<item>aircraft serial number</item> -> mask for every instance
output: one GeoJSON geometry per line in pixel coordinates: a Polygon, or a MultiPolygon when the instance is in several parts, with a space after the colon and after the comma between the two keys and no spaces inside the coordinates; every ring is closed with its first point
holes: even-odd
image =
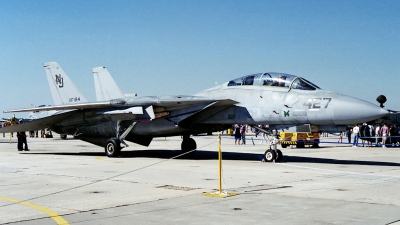
{"type": "Polygon", "coordinates": [[[319,109],[323,107],[323,108],[327,108],[328,107],[330,102],[331,102],[332,98],[314,98],[312,99],[308,99],[308,101],[304,103],[304,106],[308,107],[310,109],[319,109]]]}
{"type": "Polygon", "coordinates": [[[75,102],[80,101],[80,97],[76,97],[72,98],[69,98],[69,102],[75,102]]]}

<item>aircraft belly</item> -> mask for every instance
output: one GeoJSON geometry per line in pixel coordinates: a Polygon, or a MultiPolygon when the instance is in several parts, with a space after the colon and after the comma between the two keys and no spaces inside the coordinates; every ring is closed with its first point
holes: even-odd
{"type": "Polygon", "coordinates": [[[136,125],[129,134],[135,135],[148,136],[155,136],[153,137],[159,136],[163,137],[164,136],[169,136],[179,134],[177,135],[182,134],[189,131],[188,129],[182,128],[176,125],[172,122],[166,119],[158,119],[150,122],[140,123],[136,124],[136,125]]]}
{"type": "Polygon", "coordinates": [[[74,128],[68,127],[65,128],[70,132],[67,133],[72,133],[79,136],[80,135],[96,136],[103,137],[115,137],[117,128],[116,127],[116,122],[110,121],[106,122],[104,122],[91,125],[87,125],[72,127],[74,128]],[[74,132],[70,131],[74,130],[74,132]]]}

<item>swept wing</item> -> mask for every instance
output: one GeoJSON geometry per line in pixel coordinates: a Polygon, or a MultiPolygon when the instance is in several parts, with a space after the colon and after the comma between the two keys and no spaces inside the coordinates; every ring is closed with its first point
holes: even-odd
{"type": "MultiPolygon", "coordinates": [[[[179,110],[188,115],[177,121],[178,125],[187,128],[192,124],[218,112],[227,107],[236,104],[237,102],[227,99],[218,100],[201,97],[191,96],[167,96],[163,97],[137,97],[90,103],[81,103],[65,105],[38,107],[3,111],[7,113],[16,112],[58,110],[59,112],[55,115],[23,124],[13,125],[15,126],[0,129],[0,133],[28,130],[35,130],[54,126],[64,121],[71,115],[79,113],[86,113],[85,116],[89,112],[93,115],[103,115],[102,120],[115,121],[139,121],[137,122],[150,121],[162,117],[166,117],[170,116],[170,111],[179,110]]],[[[91,119],[91,122],[96,122],[96,119],[91,119]]]]}

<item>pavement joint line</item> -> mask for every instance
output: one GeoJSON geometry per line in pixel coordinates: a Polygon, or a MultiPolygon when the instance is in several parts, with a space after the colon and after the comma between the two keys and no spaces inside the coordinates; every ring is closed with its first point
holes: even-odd
{"type": "Polygon", "coordinates": [[[382,177],[395,178],[400,178],[400,176],[384,175],[377,174],[363,173],[354,172],[350,171],[346,171],[336,170],[326,169],[311,167],[295,165],[290,164],[286,163],[284,164],[275,164],[278,165],[286,166],[290,167],[294,167],[308,169],[324,171],[331,172],[342,173],[358,175],[371,176],[382,177]]]}
{"type": "MultiPolygon", "coordinates": [[[[41,163],[41,165],[45,164],[58,163],[75,162],[80,161],[93,161],[93,159],[72,159],[74,160],[70,160],[54,161],[47,161],[43,163],[41,163]]],[[[7,165],[16,165],[23,164],[21,165],[32,164],[37,164],[37,162],[33,161],[29,161],[27,162],[15,162],[1,163],[0,161],[0,166],[7,165]]]]}
{"type": "Polygon", "coordinates": [[[4,200],[7,201],[12,202],[26,206],[36,209],[46,214],[52,219],[59,225],[69,225],[69,223],[63,218],[55,212],[44,207],[30,203],[6,197],[0,196],[0,200],[4,200]]]}
{"type": "MultiPolygon", "coordinates": [[[[72,190],[78,189],[84,187],[97,183],[108,180],[128,174],[134,172],[160,164],[167,161],[189,154],[195,151],[196,150],[192,150],[180,154],[170,158],[162,160],[158,162],[148,165],[132,170],[127,172],[121,173],[117,175],[98,180],[96,180],[86,184],[59,191],[58,191],[44,195],[31,198],[27,199],[22,202],[24,202],[49,196],[57,194],[66,192],[72,190]]],[[[19,203],[23,201],[16,201],[18,202],[12,201],[10,201],[14,203],[12,203],[4,205],[1,205],[0,208],[15,204],[15,203],[19,203]]],[[[206,146],[210,144],[205,145],[206,146]]]]}
{"type": "MultiPolygon", "coordinates": [[[[138,211],[122,214],[124,215],[116,215],[118,216],[113,215],[105,217],[80,221],[75,221],[75,223],[81,223],[91,221],[99,220],[103,220],[106,218],[119,218],[134,215],[165,211],[177,209],[191,207],[201,205],[207,205],[222,202],[228,201],[232,201],[236,198],[203,198],[206,199],[210,199],[206,201],[198,203],[190,203],[186,205],[173,206],[169,207],[162,207],[150,210],[148,209],[142,211],[138,211]]],[[[73,215],[75,214],[92,212],[116,208],[129,206],[133,206],[150,203],[151,204],[159,201],[163,201],[171,199],[184,198],[192,196],[198,196],[198,193],[193,193],[193,194],[182,196],[177,197],[167,198],[160,199],[135,203],[123,205],[109,207],[97,209],[93,209],[69,214],[69,215],[73,215]]],[[[249,198],[256,197],[258,198],[258,193],[245,193],[248,194],[245,198],[249,198]]],[[[233,196],[241,198],[238,194],[237,196],[233,196]]],[[[216,189],[212,190],[216,191],[216,189]]]]}

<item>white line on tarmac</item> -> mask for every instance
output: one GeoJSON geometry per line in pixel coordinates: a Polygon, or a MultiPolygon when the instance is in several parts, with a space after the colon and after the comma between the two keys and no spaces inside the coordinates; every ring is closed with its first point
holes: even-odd
{"type": "MultiPolygon", "coordinates": [[[[43,164],[60,163],[71,162],[88,161],[93,161],[96,159],[92,158],[90,159],[79,159],[67,160],[54,161],[50,161],[40,162],[41,166],[43,164]]],[[[24,164],[22,165],[31,164],[37,164],[37,161],[22,161],[18,162],[5,162],[1,163],[0,161],[0,166],[5,165],[13,165],[24,164]]]]}
{"type": "Polygon", "coordinates": [[[392,178],[396,179],[400,178],[400,176],[387,175],[375,174],[367,173],[363,173],[347,171],[336,170],[319,168],[303,166],[294,165],[285,163],[286,164],[282,164],[278,163],[274,165],[278,165],[291,167],[295,167],[299,168],[315,170],[331,172],[340,173],[342,173],[356,175],[373,176],[377,177],[392,178]]]}

